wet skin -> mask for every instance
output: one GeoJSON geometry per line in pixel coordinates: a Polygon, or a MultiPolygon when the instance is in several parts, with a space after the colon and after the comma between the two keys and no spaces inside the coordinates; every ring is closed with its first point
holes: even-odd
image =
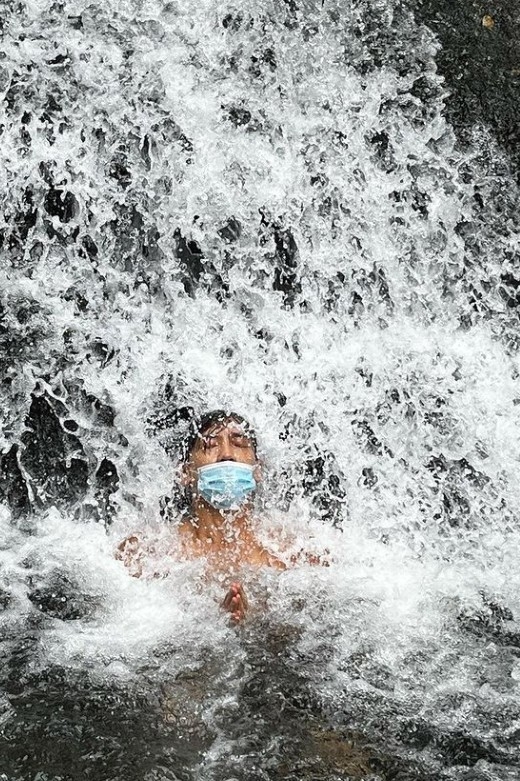
{"type": "MultiPolygon", "coordinates": [[[[192,497],[191,513],[181,524],[178,530],[180,541],[170,555],[183,559],[203,558],[206,562],[208,577],[219,579],[226,590],[221,606],[229,614],[233,624],[241,623],[249,609],[248,600],[242,583],[235,576],[245,566],[256,568],[267,567],[283,570],[288,566],[262,546],[252,531],[252,502],[247,502],[237,511],[225,511],[214,508],[197,494],[197,470],[203,466],[224,461],[232,461],[255,465],[255,478],[258,483],[262,476],[254,443],[244,428],[232,419],[211,426],[198,437],[182,470],[181,483],[191,489],[192,497]],[[235,580],[229,583],[234,574],[235,580]]],[[[137,535],[131,535],[120,544],[116,554],[130,570],[133,576],[140,577],[143,571],[142,562],[152,551],[145,548],[137,535]]],[[[328,561],[302,550],[290,558],[290,566],[302,563],[328,566],[328,561]]]]}
{"type": "Polygon", "coordinates": [[[222,608],[231,613],[231,619],[233,623],[240,623],[245,617],[248,607],[248,602],[243,587],[239,582],[235,582],[231,586],[222,603],[222,608]]]}
{"type": "MultiPolygon", "coordinates": [[[[261,468],[258,461],[253,441],[241,424],[229,419],[211,426],[196,440],[183,471],[182,483],[191,489],[193,497],[191,517],[185,520],[179,529],[184,553],[189,558],[204,556],[213,570],[222,572],[237,571],[242,565],[274,567],[283,570],[286,566],[273,556],[256,540],[250,527],[252,508],[250,501],[237,511],[221,511],[213,507],[196,493],[197,471],[200,467],[225,461],[232,461],[256,466],[254,474],[257,482],[261,481],[261,468]]],[[[236,624],[246,616],[248,603],[243,587],[238,581],[231,585],[222,603],[222,607],[231,614],[232,619],[236,624]]]]}
{"type": "MultiPolygon", "coordinates": [[[[227,589],[221,605],[224,610],[230,613],[232,622],[237,623],[244,619],[248,610],[248,601],[242,584],[236,580],[226,587],[225,583],[244,566],[255,567],[269,566],[278,569],[285,569],[286,565],[266,550],[255,537],[251,528],[252,512],[252,501],[247,502],[237,511],[222,511],[213,507],[197,494],[197,470],[203,466],[224,461],[232,461],[256,466],[254,474],[257,482],[261,481],[261,468],[258,461],[254,443],[243,426],[231,419],[211,425],[197,439],[182,470],[181,481],[184,486],[190,488],[192,493],[191,514],[182,522],[178,530],[180,545],[171,554],[182,559],[204,558],[207,563],[208,576],[220,578],[227,589]]],[[[141,577],[143,570],[142,564],[147,552],[138,535],[130,535],[119,545],[116,555],[130,569],[132,576],[141,577]]]]}
{"type": "Polygon", "coordinates": [[[218,423],[211,426],[198,437],[191,451],[186,465],[183,470],[183,484],[196,490],[197,471],[200,467],[224,461],[232,461],[257,466],[254,477],[258,482],[261,478],[261,470],[257,457],[253,441],[241,424],[231,420],[218,423]]]}

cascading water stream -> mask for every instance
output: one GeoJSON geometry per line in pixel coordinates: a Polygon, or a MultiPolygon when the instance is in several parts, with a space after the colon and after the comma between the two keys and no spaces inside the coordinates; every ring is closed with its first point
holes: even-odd
{"type": "Polygon", "coordinates": [[[2,432],[0,469],[2,688],[0,703],[0,778],[6,781],[308,779],[446,779],[472,781],[518,779],[520,595],[518,318],[518,191],[506,157],[483,126],[473,128],[472,143],[462,148],[445,117],[446,88],[436,69],[437,42],[408,4],[397,0],[314,0],[266,2],[28,0],[4,9],[0,49],[1,263],[2,432]],[[258,432],[266,476],[260,500],[261,534],[281,525],[295,538],[295,547],[330,551],[331,565],[257,574],[248,584],[254,611],[246,627],[232,629],[218,609],[219,587],[204,580],[201,564],[162,560],[164,578],[135,580],[113,556],[118,541],[138,529],[167,537],[177,518],[176,463],[188,416],[221,406],[244,414],[258,432]]]}

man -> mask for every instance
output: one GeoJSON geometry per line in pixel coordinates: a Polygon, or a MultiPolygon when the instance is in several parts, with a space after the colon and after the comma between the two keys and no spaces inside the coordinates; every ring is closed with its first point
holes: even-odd
{"type": "MultiPolygon", "coordinates": [[[[254,495],[263,475],[257,452],[257,440],[254,432],[245,419],[235,413],[218,410],[205,414],[193,423],[184,444],[181,482],[187,492],[189,507],[178,528],[178,544],[175,553],[180,559],[204,558],[213,574],[229,575],[238,572],[244,565],[285,569],[287,565],[263,546],[255,536],[253,526],[254,495]]],[[[243,587],[239,582],[233,582],[222,603],[222,607],[230,613],[233,621],[239,623],[245,616],[249,605],[243,587]]],[[[143,557],[143,548],[138,537],[131,535],[119,545],[118,555],[137,577],[143,573],[138,560],[143,557]]],[[[306,556],[308,563],[319,563],[317,557],[306,556]]]]}

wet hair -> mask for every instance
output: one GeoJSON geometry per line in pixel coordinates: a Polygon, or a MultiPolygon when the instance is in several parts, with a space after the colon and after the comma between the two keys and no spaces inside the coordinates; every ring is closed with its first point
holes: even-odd
{"type": "Polygon", "coordinates": [[[246,435],[250,440],[256,457],[258,445],[256,435],[252,427],[247,420],[237,413],[223,410],[213,410],[205,413],[198,417],[193,419],[182,444],[181,453],[181,459],[183,463],[187,462],[199,438],[204,436],[207,431],[215,425],[220,423],[225,425],[230,422],[234,422],[241,425],[246,435]]]}

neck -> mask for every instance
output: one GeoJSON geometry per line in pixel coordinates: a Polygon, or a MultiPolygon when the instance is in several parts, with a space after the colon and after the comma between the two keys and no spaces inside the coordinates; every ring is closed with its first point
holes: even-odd
{"type": "Polygon", "coordinates": [[[200,498],[196,498],[192,505],[191,523],[194,535],[202,544],[219,547],[234,546],[238,543],[248,541],[251,535],[250,525],[252,517],[252,507],[250,502],[237,511],[221,511],[213,507],[200,498]]]}

